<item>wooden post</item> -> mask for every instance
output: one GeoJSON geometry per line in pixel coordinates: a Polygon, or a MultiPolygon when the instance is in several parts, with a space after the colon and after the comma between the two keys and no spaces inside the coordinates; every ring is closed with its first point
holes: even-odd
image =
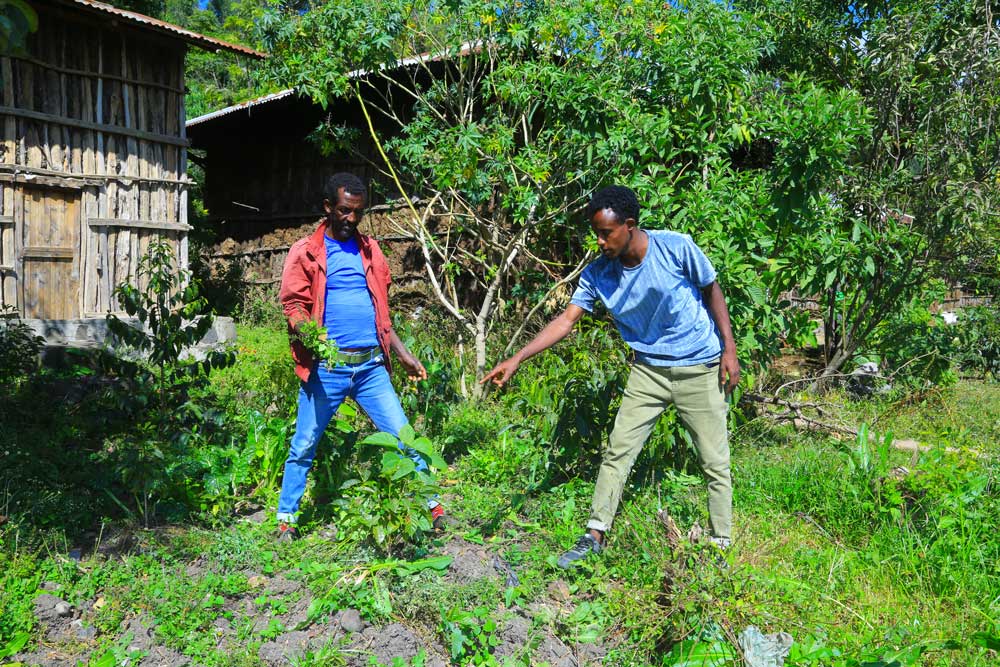
{"type": "MultiPolygon", "coordinates": [[[[0,296],[4,305],[19,308],[17,285],[19,274],[16,268],[15,240],[16,230],[14,224],[5,224],[0,227],[0,265],[13,267],[13,272],[0,274],[0,296]]],[[[4,121],[3,128],[4,164],[17,164],[16,119],[8,115],[4,121]]],[[[11,61],[10,57],[3,57],[0,61],[0,74],[3,78],[3,100],[6,105],[16,104],[11,61]]],[[[2,201],[0,201],[0,215],[13,218],[14,212],[15,184],[2,184],[2,201]]]]}
{"type": "MultiPolygon", "coordinates": [[[[188,190],[184,187],[181,191],[179,199],[178,222],[186,225],[188,221],[188,190]]],[[[179,266],[184,269],[188,268],[188,236],[186,232],[179,235],[179,266]]],[[[178,179],[187,179],[187,151],[186,146],[182,146],[179,150],[178,179]]],[[[186,115],[185,106],[182,99],[179,104],[180,125],[179,129],[181,138],[186,140],[186,115]]],[[[180,80],[183,81],[184,73],[184,52],[182,50],[179,65],[179,72],[180,80]]]]}

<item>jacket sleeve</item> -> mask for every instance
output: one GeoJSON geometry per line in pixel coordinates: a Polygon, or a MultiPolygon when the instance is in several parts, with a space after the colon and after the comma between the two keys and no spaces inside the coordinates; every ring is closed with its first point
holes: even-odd
{"type": "Polygon", "coordinates": [[[305,264],[302,260],[304,252],[304,243],[300,241],[292,246],[286,259],[283,269],[279,298],[289,325],[293,329],[302,321],[309,320],[312,307],[311,282],[305,268],[305,264]]]}
{"type": "Polygon", "coordinates": [[[387,260],[378,243],[374,241],[373,246],[373,253],[378,259],[377,265],[379,266],[382,273],[382,278],[387,292],[392,282],[391,272],[387,260]]]}

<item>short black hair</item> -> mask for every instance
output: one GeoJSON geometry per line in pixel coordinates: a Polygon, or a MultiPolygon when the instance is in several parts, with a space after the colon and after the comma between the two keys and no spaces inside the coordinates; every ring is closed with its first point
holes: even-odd
{"type": "Polygon", "coordinates": [[[339,189],[343,189],[345,193],[363,197],[367,206],[368,202],[368,194],[367,189],[361,179],[352,173],[344,172],[338,172],[329,177],[326,187],[327,197],[334,204],[337,202],[339,189]]]}
{"type": "Polygon", "coordinates": [[[586,210],[586,218],[588,223],[598,211],[610,209],[614,212],[620,223],[624,223],[626,219],[633,218],[638,224],[640,211],[638,199],[634,191],[627,187],[619,185],[611,185],[603,188],[594,193],[591,198],[586,210]]]}

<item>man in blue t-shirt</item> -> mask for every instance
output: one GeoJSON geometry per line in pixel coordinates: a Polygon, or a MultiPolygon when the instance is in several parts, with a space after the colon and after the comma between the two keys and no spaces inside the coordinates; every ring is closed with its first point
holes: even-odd
{"type": "Polygon", "coordinates": [[[482,379],[501,386],[510,380],[524,360],[551,347],[570,333],[576,322],[600,300],[608,308],[625,342],[634,350],[635,359],[598,476],[587,530],[557,562],[563,568],[604,548],[605,534],[611,527],[629,471],[666,405],[673,403],[683,424],[692,435],[708,485],[711,540],[723,549],[730,545],[732,521],[730,464],[726,422],[728,407],[726,397],[737,385],[740,372],[727,306],[711,263],[689,236],[669,231],[648,231],[638,228],[639,204],[634,192],[623,186],[609,186],[594,194],[585,212],[603,255],[585,268],[569,306],[522,349],[498,365],[482,379]]]}

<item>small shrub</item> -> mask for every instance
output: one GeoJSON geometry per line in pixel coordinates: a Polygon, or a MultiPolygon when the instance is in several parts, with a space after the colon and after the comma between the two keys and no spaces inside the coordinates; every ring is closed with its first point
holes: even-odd
{"type": "Polygon", "coordinates": [[[422,431],[436,437],[455,406],[462,400],[460,389],[463,371],[462,363],[449,341],[457,340],[450,324],[443,322],[422,310],[420,320],[407,319],[397,316],[394,323],[395,330],[409,350],[424,366],[428,375],[427,379],[415,383],[409,381],[400,365],[395,363],[393,383],[405,412],[414,419],[419,419],[418,424],[422,431]]]}
{"type": "Polygon", "coordinates": [[[984,379],[988,376],[992,376],[994,380],[1000,379],[1000,302],[988,305],[972,308],[961,311],[958,324],[959,349],[957,354],[960,367],[964,371],[981,375],[984,379]]]}
{"type": "Polygon", "coordinates": [[[136,426],[132,433],[111,439],[97,457],[112,466],[140,515],[148,525],[161,501],[170,501],[180,514],[189,509],[207,509],[223,486],[233,491],[247,476],[236,474],[236,466],[224,471],[224,464],[241,460],[234,448],[232,457],[211,455],[200,447],[229,440],[221,432],[226,417],[190,398],[192,389],[207,383],[210,370],[231,364],[234,356],[228,351],[211,351],[201,360],[181,358],[189,347],[198,343],[211,327],[213,314],[187,271],[178,270],[170,244],[154,241],[139,264],[139,287],[124,282],[114,291],[126,313],[138,321],[138,326],[109,314],[108,325],[124,348],[119,351],[126,383],[117,389],[122,404],[135,411],[136,426]]]}
{"type": "Polygon", "coordinates": [[[35,335],[34,331],[17,317],[15,311],[3,310],[0,314],[0,384],[6,384],[31,373],[38,365],[38,356],[42,348],[44,341],[42,337],[35,335]]]}
{"type": "Polygon", "coordinates": [[[957,378],[953,367],[958,351],[958,330],[955,326],[945,324],[942,318],[930,312],[927,306],[922,304],[911,304],[911,306],[884,322],[875,333],[872,347],[864,353],[866,357],[880,359],[881,374],[892,377],[893,383],[908,386],[930,384],[953,384],[957,378]]]}
{"type": "Polygon", "coordinates": [[[503,400],[512,413],[524,415],[535,432],[535,438],[544,449],[553,453],[551,463],[552,472],[559,471],[561,478],[566,479],[583,474],[588,477],[594,461],[598,460],[613,422],[628,373],[628,351],[607,322],[596,322],[592,328],[587,328],[552,352],[532,359],[522,366],[511,391],[506,393],[503,400]]]}
{"type": "Polygon", "coordinates": [[[284,329],[286,320],[278,295],[277,285],[262,286],[258,285],[245,285],[239,293],[239,302],[234,311],[234,317],[240,323],[247,326],[259,326],[284,329]]]}
{"type": "Polygon", "coordinates": [[[534,488],[537,483],[545,477],[545,466],[546,458],[541,446],[535,442],[530,433],[505,427],[494,433],[492,437],[472,447],[463,461],[463,467],[469,480],[493,486],[505,486],[512,480],[517,480],[527,488],[534,488]]]}
{"type": "Polygon", "coordinates": [[[449,647],[452,660],[457,664],[482,665],[496,665],[500,664],[491,653],[499,644],[498,625],[495,619],[491,616],[488,608],[481,606],[468,611],[455,607],[442,611],[441,631],[449,647]]]}
{"type": "Polygon", "coordinates": [[[441,443],[442,455],[452,459],[493,441],[500,432],[510,426],[510,421],[505,417],[481,404],[466,402],[455,405],[441,426],[437,440],[441,443]]]}
{"type": "Polygon", "coordinates": [[[408,448],[418,453],[431,468],[444,469],[446,465],[426,437],[417,437],[411,426],[407,425],[400,431],[399,440],[387,433],[376,433],[362,441],[362,465],[358,466],[355,477],[345,480],[340,486],[344,496],[334,502],[342,511],[338,524],[351,539],[369,541],[383,553],[393,553],[405,545],[412,543],[432,529],[426,501],[439,495],[441,490],[432,474],[417,470],[415,462],[399,450],[400,441],[408,448]]]}

